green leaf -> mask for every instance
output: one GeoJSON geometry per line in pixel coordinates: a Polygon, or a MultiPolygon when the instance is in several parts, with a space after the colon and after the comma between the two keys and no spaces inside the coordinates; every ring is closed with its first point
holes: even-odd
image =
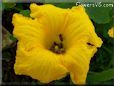
{"type": "Polygon", "coordinates": [[[12,35],[9,35],[9,38],[14,41],[18,40],[12,35]]]}
{"type": "Polygon", "coordinates": [[[51,3],[54,5],[58,7],[65,8],[70,8],[77,5],[75,4],[77,3],[51,3]]]}
{"type": "Polygon", "coordinates": [[[80,0],[42,0],[42,2],[49,3],[65,3],[63,2],[68,3],[74,2],[74,3],[80,0]]]}
{"type": "Polygon", "coordinates": [[[2,10],[5,9],[12,8],[17,4],[13,3],[2,3],[2,10]]]}
{"type": "Polygon", "coordinates": [[[99,24],[103,24],[108,23],[110,22],[112,18],[111,14],[112,10],[112,7],[85,7],[87,13],[91,19],[95,22],[99,24]]]}
{"type": "Polygon", "coordinates": [[[110,69],[109,69],[102,72],[94,73],[88,73],[87,82],[93,84],[97,83],[95,84],[97,84],[101,82],[107,81],[113,79],[114,79],[114,68],[110,69]]]}
{"type": "Polygon", "coordinates": [[[30,17],[30,10],[23,10],[19,12],[25,16],[30,17]]]}

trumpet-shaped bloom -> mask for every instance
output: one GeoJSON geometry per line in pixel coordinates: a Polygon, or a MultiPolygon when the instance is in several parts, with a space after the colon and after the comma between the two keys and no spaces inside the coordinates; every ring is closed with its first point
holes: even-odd
{"type": "Polygon", "coordinates": [[[13,34],[18,40],[16,55],[16,60],[14,66],[15,73],[21,75],[27,75],[44,83],[48,83],[54,80],[60,79],[64,77],[69,73],[73,82],[76,84],[84,84],[86,81],[87,74],[89,69],[89,64],[91,59],[96,52],[97,51],[97,47],[99,47],[102,45],[102,41],[97,35],[94,30],[94,27],[85,11],[84,7],[82,6],[75,6],[70,9],[63,9],[49,4],[43,5],[40,6],[35,4],[31,4],[30,6],[31,14],[30,13],[31,18],[25,17],[20,14],[14,13],[12,22],[14,26],[13,34]]]}
{"type": "Polygon", "coordinates": [[[114,38],[114,27],[110,28],[112,29],[109,29],[108,33],[110,37],[114,38]]]}

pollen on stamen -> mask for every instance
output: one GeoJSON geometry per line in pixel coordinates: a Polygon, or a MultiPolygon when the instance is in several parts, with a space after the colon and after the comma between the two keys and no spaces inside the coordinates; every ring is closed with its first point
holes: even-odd
{"type": "Polygon", "coordinates": [[[62,34],[59,34],[59,37],[60,41],[63,41],[63,37],[62,34]]]}
{"type": "Polygon", "coordinates": [[[59,43],[55,41],[53,42],[51,47],[50,50],[55,53],[58,54],[63,54],[65,51],[63,43],[63,38],[62,34],[60,34],[58,35],[60,42],[59,43]]]}

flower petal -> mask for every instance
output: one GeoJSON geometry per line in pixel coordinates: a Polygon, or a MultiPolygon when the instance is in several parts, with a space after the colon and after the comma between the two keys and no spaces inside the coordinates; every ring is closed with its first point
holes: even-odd
{"type": "Polygon", "coordinates": [[[16,38],[20,41],[21,41],[25,44],[27,45],[24,45],[28,47],[33,45],[35,45],[33,44],[42,45],[44,44],[44,32],[41,26],[37,21],[27,17],[22,16],[24,15],[18,14],[17,13],[13,15],[12,24],[13,22],[14,28],[13,33],[16,38]]]}
{"type": "Polygon", "coordinates": [[[40,21],[44,26],[45,24],[46,29],[47,27],[49,31],[49,29],[53,29],[52,32],[54,29],[57,33],[56,29],[57,30],[63,27],[60,27],[64,25],[63,24],[65,20],[65,15],[67,14],[68,10],[69,9],[61,9],[63,8],[56,7],[53,5],[49,4],[41,5],[31,4],[30,7],[31,11],[31,15],[30,13],[31,17],[39,19],[37,20],[40,21]]]}
{"type": "MultiPolygon", "coordinates": [[[[65,20],[65,18],[69,10],[70,9],[64,9],[57,7],[54,6],[50,4],[41,5],[40,7],[40,5],[32,4],[30,5],[31,13],[31,17],[38,19],[38,21],[44,26],[45,30],[46,37],[48,34],[48,37],[52,40],[48,40],[51,45],[53,40],[54,41],[57,40],[58,35],[61,34],[61,29],[63,29],[65,20]]],[[[51,46],[49,45],[48,45],[46,46],[51,46]]]]}
{"type": "Polygon", "coordinates": [[[73,46],[67,51],[66,52],[66,53],[63,59],[62,58],[63,64],[68,70],[69,72],[70,70],[70,73],[72,80],[75,84],[84,84],[86,81],[87,74],[89,69],[89,65],[91,58],[92,56],[93,58],[93,56],[97,50],[98,49],[94,46],[89,47],[91,46],[90,45],[85,44],[81,42],[79,42],[78,45],[73,46]]]}
{"type": "Polygon", "coordinates": [[[59,59],[60,57],[53,53],[49,51],[39,47],[37,49],[36,47],[33,49],[29,51],[26,51],[24,47],[24,45],[21,41],[20,43],[19,41],[18,46],[16,58],[16,62],[14,66],[15,73],[21,75],[28,75],[32,77],[34,79],[40,80],[39,81],[44,83],[48,83],[54,80],[62,78],[66,76],[67,70],[64,66],[62,66],[60,61],[59,59]]]}
{"type": "Polygon", "coordinates": [[[66,46],[75,44],[77,42],[75,41],[79,41],[85,39],[87,39],[84,41],[92,44],[97,47],[100,47],[102,43],[102,41],[97,35],[95,32],[94,27],[88,16],[85,11],[84,7],[83,6],[79,6],[77,7],[73,7],[67,16],[66,21],[65,27],[66,25],[66,27],[64,31],[64,36],[66,37],[66,41],[67,45],[66,46]]]}

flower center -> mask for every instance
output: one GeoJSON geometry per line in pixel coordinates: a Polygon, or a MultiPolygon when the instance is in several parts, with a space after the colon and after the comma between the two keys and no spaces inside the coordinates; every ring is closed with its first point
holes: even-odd
{"type": "Polygon", "coordinates": [[[58,34],[60,35],[58,36],[60,41],[60,43],[54,42],[56,41],[53,42],[51,47],[50,50],[55,53],[57,54],[61,54],[65,52],[64,46],[63,43],[63,38],[62,34],[58,34]]]}

